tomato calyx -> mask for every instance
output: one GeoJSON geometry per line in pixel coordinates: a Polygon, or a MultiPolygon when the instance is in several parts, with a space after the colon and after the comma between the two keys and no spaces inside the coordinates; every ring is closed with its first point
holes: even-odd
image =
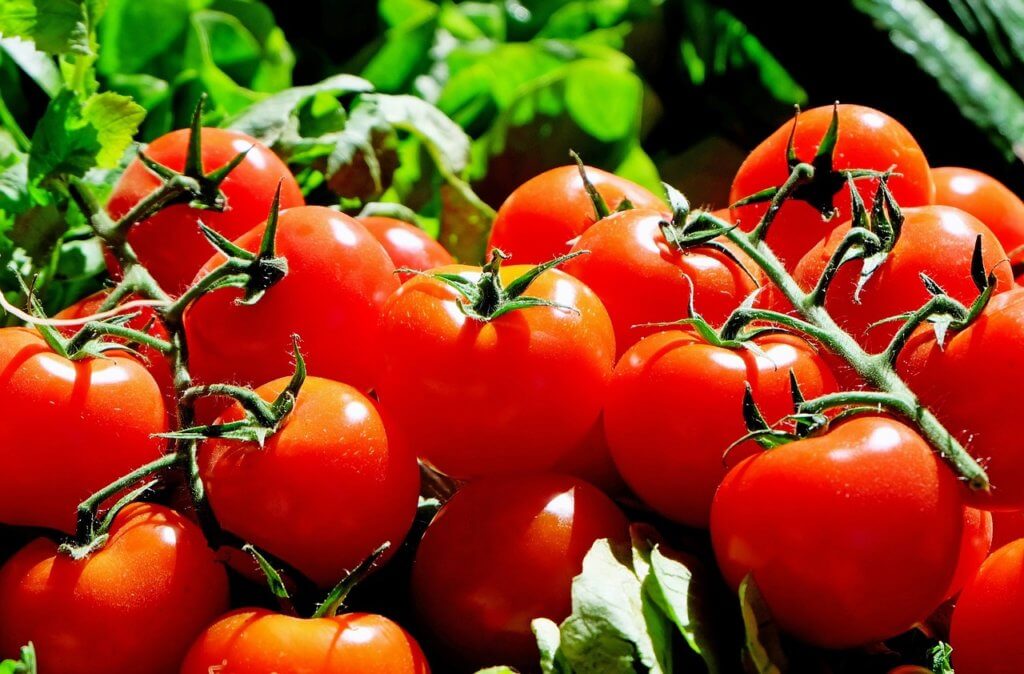
{"type": "Polygon", "coordinates": [[[0,671],[15,674],[38,674],[38,670],[37,659],[34,644],[30,641],[19,649],[18,660],[5,660],[0,663],[0,671]]]}
{"type": "Polygon", "coordinates": [[[584,188],[594,207],[595,215],[595,221],[603,220],[614,212],[620,212],[635,209],[634,205],[628,198],[624,198],[621,202],[617,204],[613,210],[588,177],[586,167],[578,153],[573,150],[569,151],[570,156],[575,162],[578,168],[584,188]]]}

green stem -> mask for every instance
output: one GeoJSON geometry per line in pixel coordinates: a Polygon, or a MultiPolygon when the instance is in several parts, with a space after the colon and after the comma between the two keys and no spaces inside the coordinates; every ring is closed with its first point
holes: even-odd
{"type": "Polygon", "coordinates": [[[350,592],[374,566],[390,546],[390,543],[386,542],[365,559],[333,588],[324,600],[317,608],[312,617],[316,618],[331,617],[337,614],[350,592]]]}
{"type": "Polygon", "coordinates": [[[958,321],[965,320],[969,315],[967,308],[949,296],[943,295],[938,295],[930,298],[926,304],[908,317],[900,327],[881,356],[890,367],[894,367],[900,353],[915,330],[930,318],[939,314],[948,314],[958,321]]]}
{"type": "Polygon", "coordinates": [[[244,274],[248,271],[248,266],[245,261],[229,259],[192,285],[176,300],[164,310],[163,314],[166,321],[176,324],[180,322],[186,308],[193,302],[203,295],[209,292],[214,286],[230,276],[244,274]]]}
{"type": "Polygon", "coordinates": [[[109,230],[99,234],[110,243],[117,244],[125,239],[131,226],[146,219],[188,194],[199,194],[200,185],[194,179],[184,176],[175,176],[167,180],[141,200],[111,226],[109,230]]]}
{"type": "Polygon", "coordinates": [[[181,394],[181,399],[186,402],[191,402],[200,397],[219,396],[229,397],[240,403],[245,410],[252,414],[259,423],[267,427],[271,427],[277,424],[278,420],[271,406],[251,389],[238,386],[223,384],[207,385],[190,387],[181,394]]]}
{"type": "Polygon", "coordinates": [[[24,132],[7,106],[1,94],[0,97],[0,125],[7,130],[12,135],[19,150],[28,153],[31,149],[31,140],[24,132]]]}
{"type": "Polygon", "coordinates": [[[150,347],[164,353],[172,352],[173,347],[171,343],[141,331],[114,324],[99,322],[89,322],[84,325],[68,343],[66,347],[69,353],[72,354],[90,340],[100,335],[107,335],[121,338],[150,347]]]}
{"type": "Polygon", "coordinates": [[[763,241],[767,234],[768,229],[775,219],[783,204],[799,186],[808,182],[813,178],[814,169],[810,164],[800,163],[795,166],[790,175],[772,198],[766,213],[758,224],[748,235],[750,242],[755,244],[763,241]]]}

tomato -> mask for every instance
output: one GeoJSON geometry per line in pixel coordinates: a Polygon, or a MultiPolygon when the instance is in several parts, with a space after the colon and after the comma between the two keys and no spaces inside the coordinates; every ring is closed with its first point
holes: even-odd
{"type": "MultiPolygon", "coordinates": [[[[173,205],[134,225],[129,232],[128,241],[141,261],[165,290],[173,295],[180,294],[193,279],[197,271],[210,256],[211,246],[197,226],[199,221],[231,239],[235,239],[266,218],[279,183],[281,187],[281,209],[304,205],[302,193],[288,168],[271,150],[255,139],[235,131],[205,127],[201,132],[203,168],[209,173],[230,162],[239,152],[248,151],[244,160],[230,172],[219,187],[227,200],[224,212],[196,209],[184,204],[173,205]]],[[[107,206],[110,216],[115,219],[122,217],[140,201],[161,185],[161,180],[136,158],[131,162],[114,188],[107,206]]],[[[191,130],[181,129],[164,135],[150,143],[145,151],[151,159],[176,171],[183,171],[191,130]]],[[[116,263],[108,257],[113,273],[118,271],[116,263]]]]}
{"type": "Polygon", "coordinates": [[[725,578],[735,588],[747,574],[752,574],[778,626],[808,643],[829,648],[851,647],[889,639],[921,622],[942,602],[952,579],[961,543],[964,518],[960,486],[951,471],[920,436],[904,424],[884,417],[862,416],[846,420],[823,435],[798,441],[748,458],[728,472],[715,497],[710,521],[714,550],[725,578]]]}
{"type": "MultiPolygon", "coordinates": [[[[926,274],[955,299],[969,306],[979,294],[971,278],[971,263],[977,237],[981,235],[985,268],[994,272],[997,280],[996,293],[1014,287],[1009,265],[999,263],[1007,257],[1001,245],[984,224],[963,211],[945,206],[904,209],[906,217],[900,237],[887,258],[864,285],[857,301],[855,292],[862,266],[856,262],[846,264],[837,272],[826,297],[825,307],[835,320],[870,352],[882,351],[899,327],[899,322],[890,322],[868,329],[874,322],[921,308],[931,297],[919,275],[926,274]]],[[[793,277],[805,290],[813,289],[830,258],[850,228],[849,222],[839,227],[807,253],[794,270],[793,277]]]]}
{"type": "Polygon", "coordinates": [[[935,203],[959,208],[982,221],[993,232],[1005,249],[1009,251],[1024,245],[1024,202],[1001,182],[986,174],[971,169],[955,167],[944,167],[931,170],[936,189],[935,203]]]}
{"type": "Polygon", "coordinates": [[[581,572],[583,558],[597,538],[626,539],[628,522],[612,501],[595,488],[574,478],[552,474],[484,479],[464,485],[438,513],[424,535],[413,565],[412,597],[419,616],[441,646],[466,665],[476,667],[501,664],[527,668],[536,666],[538,652],[529,622],[543,616],[560,623],[571,612],[571,579],[581,572]]]}
{"type": "MultiPolygon", "coordinates": [[[[888,185],[897,201],[903,208],[933,203],[934,187],[928,163],[920,147],[911,135],[899,122],[879,111],[863,106],[841,104],[838,108],[838,137],[833,155],[833,167],[836,171],[850,169],[870,169],[881,171],[896,167],[888,185]]],[[[814,184],[837,209],[836,216],[826,222],[819,210],[804,200],[792,199],[784,203],[768,232],[767,243],[788,268],[792,269],[806,252],[840,223],[851,217],[850,196],[845,178],[818,173],[814,184]]],[[[788,121],[752,151],[738,171],[731,188],[730,201],[735,202],[768,188],[784,185],[790,174],[787,159],[787,146],[794,124],[788,121]]],[[[793,139],[797,157],[810,164],[833,117],[833,106],[822,106],[799,114],[793,139]]],[[[753,230],[769,206],[765,202],[732,209],[734,221],[745,231],[753,230]]],[[[878,186],[876,179],[857,180],[858,194],[869,204],[878,186]]]]}
{"type": "MultiPolygon", "coordinates": [[[[441,244],[415,225],[390,217],[371,216],[359,218],[359,221],[385,249],[396,268],[405,268],[423,271],[454,263],[452,256],[441,244]]],[[[410,273],[402,273],[398,276],[403,282],[415,275],[410,273]]]]}
{"type": "MultiPolygon", "coordinates": [[[[284,560],[322,586],[331,586],[388,540],[396,550],[408,531],[417,507],[419,472],[414,454],[389,442],[381,417],[371,401],[348,385],[314,377],[306,379],[293,408],[277,433],[267,438],[262,448],[254,442],[219,439],[206,441],[200,451],[200,468],[214,514],[222,526],[248,542],[284,560]]],[[[256,390],[266,401],[271,401],[289,384],[287,379],[278,379],[256,390]]],[[[244,418],[240,404],[236,403],[218,420],[219,424],[244,418]]]]}
{"type": "MultiPolygon", "coordinates": [[[[597,221],[594,204],[585,189],[577,165],[551,169],[527,181],[514,190],[499,209],[493,224],[487,249],[499,248],[509,254],[515,264],[540,264],[569,252],[574,240],[597,221]]],[[[612,212],[627,198],[635,207],[667,212],[668,208],[662,200],[644,188],[625,179],[595,168],[586,167],[587,177],[606,202],[612,212]]]]}
{"type": "MultiPolygon", "coordinates": [[[[247,306],[235,303],[242,295],[241,289],[222,289],[200,298],[187,310],[184,319],[193,377],[199,383],[231,382],[258,386],[275,378],[289,375],[293,369],[290,346],[292,334],[298,334],[309,372],[366,390],[373,386],[383,355],[378,324],[385,299],[399,286],[391,260],[365,228],[350,217],[327,208],[311,206],[281,212],[277,232],[277,254],[288,259],[288,273],[255,304],[247,306]]],[[[250,251],[257,251],[266,223],[245,233],[234,243],[250,251]]],[[[204,276],[223,261],[218,255],[209,261],[199,273],[204,276]]]]}
{"type": "Polygon", "coordinates": [[[37,332],[23,328],[0,329],[0,406],[8,422],[0,424],[0,472],[11,477],[0,494],[0,522],[25,526],[44,526],[72,533],[75,526],[77,504],[130,471],[160,457],[166,441],[152,436],[167,431],[166,411],[158,385],[138,360],[112,351],[103,357],[72,361],[54,352],[37,332]]]}
{"type": "MultiPolygon", "coordinates": [[[[548,469],[585,438],[599,418],[615,352],[612,325],[597,295],[576,279],[558,270],[547,270],[532,282],[525,294],[569,307],[538,306],[515,310],[486,321],[464,314],[461,294],[438,279],[420,276],[407,282],[387,301],[382,322],[381,350],[387,355],[377,390],[386,416],[397,433],[440,471],[458,479],[548,469]]],[[[436,270],[477,282],[482,269],[451,265],[436,270]]],[[[523,266],[500,267],[499,277],[506,286],[531,268],[523,266]]]]}
{"type": "Polygon", "coordinates": [[[958,561],[953,580],[947,593],[947,599],[955,596],[975,574],[992,549],[993,531],[993,517],[992,513],[970,507],[965,507],[963,533],[958,561]]]}
{"type": "Polygon", "coordinates": [[[604,427],[603,419],[599,419],[581,442],[560,459],[552,468],[552,472],[560,473],[576,477],[599,488],[607,494],[622,494],[626,488],[610,454],[604,427]]]}
{"type": "Polygon", "coordinates": [[[39,658],[39,671],[51,674],[138,674],[176,674],[189,645],[202,629],[228,606],[227,578],[197,526],[178,513],[158,505],[137,503],[126,506],[114,519],[106,545],[79,561],[58,551],[55,542],[40,538],[28,544],[0,569],[0,657],[11,657],[24,642],[33,641],[39,658]]]}
{"type": "MultiPolygon", "coordinates": [[[[653,509],[672,520],[706,528],[715,491],[726,472],[725,451],[747,433],[741,407],[746,383],[750,381],[757,404],[772,423],[793,412],[789,374],[792,369],[806,397],[813,397],[836,390],[835,380],[819,355],[801,338],[786,334],[774,334],[756,338],[754,343],[764,352],[763,358],[745,349],[734,350],[709,344],[690,330],[669,330],[650,336],[634,346],[618,362],[609,388],[605,408],[605,427],[612,456],[626,484],[653,509]]],[[[756,442],[748,441],[734,448],[728,457],[733,464],[758,449],[756,442]]]]}
{"type": "Polygon", "coordinates": [[[991,549],[995,550],[1009,543],[1024,537],[1024,511],[998,511],[992,513],[993,521],[993,537],[991,549]]]}
{"type": "Polygon", "coordinates": [[[953,649],[952,662],[957,671],[966,674],[1016,674],[1024,669],[1024,645],[1019,637],[1024,622],[1020,610],[1024,597],[1024,540],[1017,540],[998,549],[984,562],[976,575],[962,591],[953,613],[950,642],[953,649]]]}
{"type": "Polygon", "coordinates": [[[898,371],[922,401],[985,468],[991,484],[990,492],[972,491],[967,500],[978,508],[1000,510],[1018,510],[1024,508],[1024,455],[1018,449],[1023,426],[1013,396],[1014,384],[1024,372],[1024,345],[1020,342],[1024,328],[1024,288],[993,296],[978,319],[967,328],[946,337],[943,346],[937,343],[933,332],[927,325],[911,338],[898,363],[898,371]]]}
{"type": "MultiPolygon", "coordinates": [[[[666,216],[656,211],[635,209],[610,216],[590,227],[573,246],[572,251],[590,251],[565,263],[561,269],[582,281],[598,295],[612,319],[618,353],[622,353],[642,338],[664,328],[639,326],[649,323],[674,321],[686,317],[691,291],[696,311],[713,325],[721,324],[759,285],[739,264],[720,251],[707,246],[682,251],[667,241],[660,227],[666,216]]],[[[746,262],[745,267],[763,282],[759,268],[730,243],[723,241],[721,245],[746,262]]]]}
{"type": "Polygon", "coordinates": [[[379,615],[356,613],[327,618],[305,619],[276,614],[264,609],[238,609],[217,620],[193,643],[179,674],[252,674],[270,672],[277,674],[429,674],[429,666],[416,641],[397,624],[379,615]]]}

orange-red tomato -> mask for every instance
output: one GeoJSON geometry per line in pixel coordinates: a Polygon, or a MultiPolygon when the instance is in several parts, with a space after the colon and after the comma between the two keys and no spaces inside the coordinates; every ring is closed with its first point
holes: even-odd
{"type": "Polygon", "coordinates": [[[1024,511],[997,511],[992,513],[993,519],[993,537],[991,549],[995,550],[1009,543],[1024,537],[1024,511]]]}
{"type": "Polygon", "coordinates": [[[24,328],[0,328],[0,409],[4,410],[5,423],[0,423],[0,472],[10,477],[0,495],[0,523],[49,527],[68,532],[74,531],[77,505],[95,492],[132,470],[160,457],[167,442],[153,435],[167,431],[167,415],[159,386],[137,359],[110,351],[103,357],[72,361],[54,352],[36,331],[24,328]]]}
{"type": "Polygon", "coordinates": [[[982,221],[993,233],[1008,252],[1024,245],[1024,202],[1005,185],[989,175],[971,169],[956,167],[944,167],[931,170],[936,190],[934,203],[959,208],[982,221]]]}
{"type": "MultiPolygon", "coordinates": [[[[213,511],[222,526],[248,542],[284,560],[322,586],[332,586],[385,542],[391,542],[391,551],[396,550],[410,528],[417,505],[419,471],[414,454],[389,441],[382,419],[371,401],[352,387],[333,381],[312,377],[304,382],[293,409],[277,433],[267,438],[262,447],[253,442],[218,439],[205,442],[200,452],[200,468],[213,511]]],[[[257,389],[259,395],[270,402],[287,386],[288,380],[279,379],[257,389]]],[[[241,406],[235,402],[217,422],[226,423],[244,418],[241,406]]]]}
{"type": "Polygon", "coordinates": [[[440,644],[462,663],[475,667],[503,664],[527,668],[534,667],[539,655],[529,622],[542,616],[559,622],[571,613],[571,579],[581,572],[583,558],[597,538],[626,539],[627,520],[611,500],[595,488],[574,478],[551,474],[538,475],[483,479],[463,486],[441,510],[429,526],[417,552],[413,570],[412,590],[416,611],[440,644]]]}
{"type": "MultiPolygon", "coordinates": [[[[904,208],[934,203],[934,187],[928,163],[920,147],[908,131],[899,122],[877,110],[859,105],[840,105],[837,143],[833,155],[834,170],[871,169],[882,172],[894,166],[896,172],[889,181],[889,186],[897,202],[904,208]]],[[[826,222],[818,210],[804,201],[793,199],[784,203],[768,233],[767,243],[790,270],[798,263],[802,256],[835,227],[851,217],[850,195],[844,178],[823,183],[822,190],[834,193],[835,217],[826,222]]],[[[730,201],[734,202],[768,188],[782,186],[791,173],[787,163],[787,144],[794,125],[788,121],[751,152],[738,171],[731,188],[730,201]]],[[[833,116],[833,106],[823,106],[800,113],[796,125],[794,145],[798,159],[810,163],[833,116]]],[[[746,231],[752,230],[769,207],[766,202],[732,209],[733,221],[746,231]]],[[[869,204],[879,183],[874,179],[857,180],[858,193],[869,204]]]]}
{"type": "MultiPolygon", "coordinates": [[[[423,271],[454,263],[450,253],[438,242],[421,229],[411,224],[394,218],[378,216],[367,216],[358,219],[382,246],[388,254],[396,268],[405,268],[423,271]]],[[[412,273],[402,273],[398,276],[403,282],[412,277],[412,273]]]]}
{"type": "MultiPolygon", "coordinates": [[[[594,204],[585,189],[577,166],[564,166],[547,171],[523,183],[509,196],[498,211],[493,224],[487,249],[499,248],[511,256],[511,261],[516,264],[539,264],[568,253],[575,239],[597,221],[594,204]]],[[[602,170],[588,167],[587,176],[613,212],[627,198],[635,207],[668,212],[668,208],[662,200],[641,186],[602,170]]]]}
{"type": "Polygon", "coordinates": [[[234,611],[210,625],[191,647],[179,674],[258,674],[430,674],[429,665],[416,641],[397,624],[379,615],[356,613],[313,619],[305,619],[276,614],[264,609],[253,608],[234,611]]]}
{"type": "Polygon", "coordinates": [[[160,505],[136,503],[126,506],[115,518],[104,547],[79,560],[58,551],[55,542],[39,538],[18,552],[0,570],[0,657],[13,657],[19,647],[31,640],[35,645],[40,671],[50,674],[176,674],[188,648],[197,635],[228,606],[227,577],[197,526],[181,515],[160,505]]]}
{"type": "MultiPolygon", "coordinates": [[[[235,239],[266,218],[279,183],[281,187],[281,209],[304,205],[302,193],[287,166],[268,148],[258,141],[240,132],[215,128],[205,128],[201,131],[203,168],[208,173],[229,163],[239,152],[249,150],[245,158],[221,184],[220,188],[227,201],[224,212],[195,209],[184,203],[170,206],[132,227],[127,240],[141,261],[165,290],[173,295],[180,294],[193,279],[197,271],[210,256],[210,245],[197,226],[200,221],[230,239],[235,239]]],[[[161,180],[136,158],[129,165],[113,190],[107,208],[112,218],[120,218],[161,185],[161,180]]],[[[155,161],[177,171],[184,169],[190,131],[182,128],[162,136],[146,146],[146,154],[155,161]]],[[[116,262],[108,256],[108,263],[115,274],[119,271],[116,262]]]]}
{"type": "Polygon", "coordinates": [[[988,555],[992,548],[993,532],[993,514],[989,512],[967,506],[964,511],[964,521],[962,541],[956,569],[947,595],[947,599],[955,596],[975,574],[988,555]]]}

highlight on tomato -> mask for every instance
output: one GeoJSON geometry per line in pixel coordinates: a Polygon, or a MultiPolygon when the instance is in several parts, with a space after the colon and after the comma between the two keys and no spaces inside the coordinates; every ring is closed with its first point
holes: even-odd
{"type": "Polygon", "coordinates": [[[958,208],[974,216],[984,223],[999,240],[1007,252],[1024,245],[1024,201],[1002,183],[987,174],[972,169],[957,167],[932,168],[932,176],[936,186],[935,203],[958,208]]]}
{"type": "MultiPolygon", "coordinates": [[[[439,242],[428,235],[425,231],[413,224],[392,217],[376,216],[364,216],[357,219],[384,248],[396,268],[423,271],[455,263],[453,257],[439,242]]],[[[414,275],[410,272],[399,272],[399,279],[404,282],[414,275]]]]}

